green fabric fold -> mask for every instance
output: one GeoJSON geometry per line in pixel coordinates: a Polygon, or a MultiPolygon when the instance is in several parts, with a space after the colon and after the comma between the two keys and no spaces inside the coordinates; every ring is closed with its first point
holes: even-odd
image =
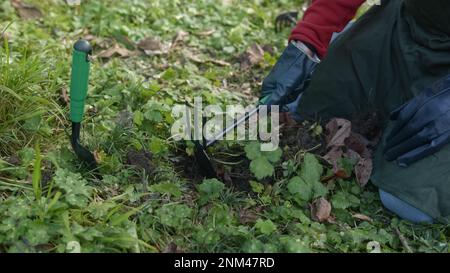
{"type": "MultiPolygon", "coordinates": [[[[384,135],[388,134],[390,125],[389,116],[390,112],[421,92],[424,88],[450,73],[450,37],[447,33],[450,27],[447,16],[450,12],[450,5],[444,0],[390,0],[372,8],[330,46],[327,56],[317,68],[312,78],[310,86],[303,94],[298,110],[301,116],[313,118],[325,118],[340,117],[352,120],[359,119],[370,112],[377,112],[382,119],[385,127],[384,135]]],[[[382,154],[384,143],[381,142],[375,155],[372,181],[375,185],[434,217],[443,221],[450,221],[450,144],[439,152],[418,162],[407,168],[401,168],[394,162],[385,161],[382,154]]]]}

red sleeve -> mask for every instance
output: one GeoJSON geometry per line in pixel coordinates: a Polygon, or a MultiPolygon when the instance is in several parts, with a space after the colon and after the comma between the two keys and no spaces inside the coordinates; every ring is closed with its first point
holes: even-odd
{"type": "Polygon", "coordinates": [[[311,5],[304,14],[303,19],[299,22],[292,32],[289,40],[297,40],[313,45],[320,57],[325,56],[333,33],[341,31],[355,15],[358,9],[366,0],[313,0],[311,5]]]}

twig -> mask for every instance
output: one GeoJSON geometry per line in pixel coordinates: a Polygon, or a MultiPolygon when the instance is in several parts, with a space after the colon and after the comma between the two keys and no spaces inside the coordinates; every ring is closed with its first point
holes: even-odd
{"type": "Polygon", "coordinates": [[[394,228],[399,238],[401,243],[408,253],[413,253],[413,252],[407,241],[407,240],[401,233],[397,227],[394,228]]]}

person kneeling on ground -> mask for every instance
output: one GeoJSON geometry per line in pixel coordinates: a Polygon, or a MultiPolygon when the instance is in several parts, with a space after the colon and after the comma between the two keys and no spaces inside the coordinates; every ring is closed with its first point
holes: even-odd
{"type": "Polygon", "coordinates": [[[380,198],[384,206],[402,218],[416,223],[437,221],[448,223],[450,218],[450,144],[450,102],[450,15],[450,0],[385,0],[374,6],[355,22],[349,23],[365,0],[315,0],[292,32],[288,45],[270,73],[262,83],[261,97],[270,97],[266,104],[279,106],[297,119],[342,117],[350,120],[375,112],[381,117],[384,133],[374,155],[374,169],[370,181],[379,188],[380,198]]]}

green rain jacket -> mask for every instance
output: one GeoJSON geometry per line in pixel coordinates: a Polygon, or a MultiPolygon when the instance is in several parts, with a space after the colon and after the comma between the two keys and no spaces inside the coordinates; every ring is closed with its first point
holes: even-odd
{"type": "Polygon", "coordinates": [[[440,221],[450,222],[450,145],[445,146],[441,151],[417,162],[406,168],[399,167],[395,162],[387,162],[382,155],[385,139],[392,124],[389,120],[389,113],[418,94],[426,87],[450,73],[450,0],[386,0],[379,6],[375,6],[359,19],[330,46],[327,56],[317,68],[312,78],[309,88],[303,94],[297,111],[304,117],[319,118],[343,117],[351,120],[375,111],[381,116],[385,130],[381,141],[374,156],[374,169],[371,179],[372,183],[440,221]]]}

